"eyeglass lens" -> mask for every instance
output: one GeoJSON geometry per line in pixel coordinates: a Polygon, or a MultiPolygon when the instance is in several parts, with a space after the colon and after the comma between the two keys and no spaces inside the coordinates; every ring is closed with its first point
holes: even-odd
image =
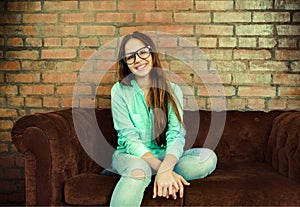
{"type": "Polygon", "coordinates": [[[133,64],[136,60],[136,55],[140,56],[138,57],[142,59],[147,59],[150,55],[150,50],[149,46],[147,46],[142,48],[141,48],[135,52],[127,54],[124,59],[127,64],[133,64]]]}

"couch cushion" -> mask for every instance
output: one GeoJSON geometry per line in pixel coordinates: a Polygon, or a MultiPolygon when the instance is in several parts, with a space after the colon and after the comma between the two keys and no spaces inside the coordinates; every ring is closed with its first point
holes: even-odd
{"type": "MultiPolygon", "coordinates": [[[[74,205],[103,205],[108,206],[114,188],[120,176],[115,176],[114,177],[112,173],[108,173],[112,176],[94,174],[92,173],[85,173],[78,175],[71,178],[66,181],[64,189],[65,201],[67,204],[74,205]]],[[[168,200],[164,198],[160,198],[152,199],[153,191],[153,180],[147,189],[146,189],[142,204],[142,206],[183,206],[183,199],[176,199],[176,200],[169,198],[168,200]]]]}
{"type": "Polygon", "coordinates": [[[238,206],[251,206],[255,205],[262,206],[286,206],[291,205],[296,206],[300,206],[300,184],[280,175],[272,168],[264,163],[238,162],[228,162],[223,164],[217,168],[213,175],[204,179],[200,180],[191,181],[191,186],[187,187],[185,193],[185,206],[210,206],[215,205],[238,206]]]}
{"type": "Polygon", "coordinates": [[[65,203],[73,205],[106,205],[109,203],[114,187],[118,181],[118,177],[114,176],[109,176],[101,175],[90,173],[84,173],[73,177],[67,180],[65,184],[64,189],[65,203]]]}

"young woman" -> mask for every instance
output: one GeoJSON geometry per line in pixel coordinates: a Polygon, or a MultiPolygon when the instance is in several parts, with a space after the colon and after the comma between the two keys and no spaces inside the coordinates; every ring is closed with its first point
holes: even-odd
{"type": "Polygon", "coordinates": [[[115,83],[111,91],[112,110],[114,126],[118,134],[118,147],[113,156],[112,166],[121,176],[121,177],[115,188],[111,199],[110,206],[140,206],[142,201],[145,189],[149,184],[151,180],[151,176],[155,175],[153,194],[153,198],[162,197],[175,199],[183,196],[185,185],[190,185],[188,181],[205,177],[214,171],[216,167],[217,158],[214,152],[208,149],[200,148],[183,151],[185,140],[185,129],[183,125],[183,97],[182,92],[179,86],[168,81],[162,69],[156,47],[150,37],[143,33],[135,32],[124,37],[121,43],[118,56],[119,72],[119,82],[115,83]]]}

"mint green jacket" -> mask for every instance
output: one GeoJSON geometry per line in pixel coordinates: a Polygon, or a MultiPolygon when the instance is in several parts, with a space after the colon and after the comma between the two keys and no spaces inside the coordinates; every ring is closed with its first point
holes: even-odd
{"type": "MultiPolygon", "coordinates": [[[[183,153],[183,149],[185,142],[185,130],[181,123],[179,122],[170,103],[169,106],[169,110],[166,137],[167,142],[166,146],[158,146],[153,135],[153,112],[153,107],[149,110],[144,98],[144,93],[135,80],[131,81],[132,86],[126,86],[119,83],[120,82],[115,83],[111,90],[111,103],[114,126],[118,134],[118,146],[115,152],[121,152],[133,155],[141,158],[145,153],[150,152],[155,156],[163,160],[166,154],[173,154],[178,160],[183,153]]],[[[183,97],[182,92],[179,86],[173,83],[171,83],[178,100],[177,106],[182,119],[183,121],[183,97]]],[[[155,111],[160,109],[154,109],[155,111]]]]}

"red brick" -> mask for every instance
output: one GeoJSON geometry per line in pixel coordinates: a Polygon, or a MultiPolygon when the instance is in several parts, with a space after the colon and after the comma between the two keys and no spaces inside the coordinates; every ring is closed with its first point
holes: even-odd
{"type": "Polygon", "coordinates": [[[53,47],[57,46],[61,46],[62,45],[61,40],[61,38],[44,38],[44,46],[48,47],[55,46],[53,47]]]}
{"type": "Polygon", "coordinates": [[[250,71],[283,71],[287,71],[288,69],[286,62],[280,61],[271,61],[273,60],[265,61],[257,61],[253,60],[255,61],[250,61],[250,71]]]}
{"type": "Polygon", "coordinates": [[[25,45],[29,47],[41,47],[42,45],[42,39],[40,38],[29,38],[31,37],[27,38],[26,39],[25,45]]]}
{"type": "Polygon", "coordinates": [[[25,100],[25,106],[28,107],[42,107],[42,99],[39,97],[26,97],[25,100]]]}
{"type": "Polygon", "coordinates": [[[9,46],[14,46],[15,47],[19,46],[23,46],[23,42],[22,38],[15,37],[17,38],[9,38],[7,42],[9,46]]]}
{"type": "Polygon", "coordinates": [[[75,73],[44,73],[42,76],[43,82],[46,83],[74,83],[76,82],[76,78],[77,74],[75,73]]]}
{"type": "Polygon", "coordinates": [[[275,7],[273,8],[277,9],[292,10],[300,10],[300,5],[298,1],[296,0],[289,0],[281,1],[277,0],[276,2],[275,0],[275,7]]]}
{"type": "Polygon", "coordinates": [[[23,23],[38,23],[43,22],[44,24],[51,23],[57,23],[58,17],[57,19],[57,14],[25,14],[27,13],[23,14],[23,23]]]}
{"type": "Polygon", "coordinates": [[[23,107],[24,105],[24,98],[22,97],[9,97],[7,98],[8,106],[19,107],[23,107]]]}
{"type": "Polygon", "coordinates": [[[136,13],[136,22],[146,22],[157,23],[168,22],[172,22],[172,13],[170,12],[139,12],[141,13],[136,13]]]}
{"type": "Polygon", "coordinates": [[[39,33],[39,27],[37,25],[33,26],[26,26],[17,25],[13,26],[6,26],[5,28],[6,34],[11,36],[20,35],[38,35],[39,33]]]}
{"type": "Polygon", "coordinates": [[[274,84],[287,85],[292,84],[290,85],[295,84],[296,84],[300,85],[300,78],[299,74],[274,74],[273,77],[273,82],[274,84]]]}
{"type": "Polygon", "coordinates": [[[99,36],[104,35],[114,35],[115,33],[115,27],[113,26],[93,26],[85,25],[81,25],[80,28],[80,35],[86,36],[91,35],[95,35],[99,36]]]}
{"type": "Polygon", "coordinates": [[[269,25],[266,24],[262,25],[237,25],[236,28],[236,35],[241,36],[245,35],[250,36],[259,36],[274,35],[273,32],[273,25],[269,25]]]}
{"type": "Polygon", "coordinates": [[[215,25],[212,24],[208,25],[196,25],[196,34],[205,35],[218,35],[222,34],[222,36],[232,36],[233,34],[233,26],[231,25],[215,25]]]}
{"type": "MultiPolygon", "coordinates": [[[[4,132],[0,132],[0,140],[3,142],[9,142],[7,141],[11,142],[12,141],[11,136],[11,132],[9,131],[2,131],[4,132]]],[[[1,166],[1,162],[0,164],[1,166]]]]}
{"type": "Polygon", "coordinates": [[[278,48],[288,48],[292,49],[293,48],[297,48],[298,46],[298,40],[294,38],[280,38],[278,41],[278,48]]]}
{"type": "Polygon", "coordinates": [[[76,58],[77,54],[76,50],[74,49],[45,49],[43,50],[42,51],[41,58],[44,59],[71,59],[76,58]]]}
{"type": "Polygon", "coordinates": [[[273,1],[271,0],[235,0],[235,8],[239,10],[262,10],[269,9],[273,8],[273,1]]]}
{"type": "Polygon", "coordinates": [[[299,97],[300,95],[300,87],[279,87],[278,91],[278,95],[281,97],[299,97]]]}
{"type": "Polygon", "coordinates": [[[278,35],[282,36],[280,35],[286,36],[286,35],[290,36],[294,36],[299,35],[300,27],[299,25],[276,25],[276,28],[278,35]]]}
{"type": "Polygon", "coordinates": [[[20,24],[21,22],[21,15],[19,14],[11,14],[13,13],[7,14],[3,13],[1,14],[0,23],[3,24],[20,24]]]}
{"type": "Polygon", "coordinates": [[[195,2],[196,4],[196,10],[207,11],[211,11],[218,10],[216,11],[223,10],[232,10],[233,8],[233,0],[222,0],[206,1],[200,0],[195,2]]]}
{"type": "Polygon", "coordinates": [[[63,47],[78,47],[79,45],[79,38],[63,38],[63,47]]]}
{"type": "Polygon", "coordinates": [[[9,152],[9,150],[8,147],[9,149],[8,144],[1,144],[0,142],[0,153],[5,153],[9,152]]]}
{"type": "Polygon", "coordinates": [[[256,110],[265,110],[266,108],[266,100],[263,98],[249,98],[248,100],[247,98],[247,103],[246,107],[249,109],[256,110]]]}
{"type": "Polygon", "coordinates": [[[157,8],[155,9],[160,10],[162,10],[167,11],[165,10],[178,11],[188,11],[193,9],[193,4],[194,4],[193,0],[173,0],[171,1],[160,0],[156,1],[157,8]]]}
{"type": "Polygon", "coordinates": [[[236,85],[236,84],[239,85],[257,85],[270,84],[271,82],[271,74],[245,74],[247,73],[242,74],[238,73],[239,74],[233,74],[233,84],[236,85]]]}
{"type": "Polygon", "coordinates": [[[276,94],[276,89],[275,87],[265,86],[239,86],[238,89],[238,96],[247,97],[274,97],[276,94]]]}
{"type": "Polygon", "coordinates": [[[21,87],[20,85],[20,93],[23,95],[47,95],[54,94],[54,86],[52,85],[25,85],[27,86],[22,85],[21,87]]]}
{"type": "MultiPolygon", "coordinates": [[[[73,105],[73,101],[72,97],[62,97],[60,98],[61,106],[64,107],[72,107],[73,105]]],[[[79,105],[75,100],[74,107],[79,106],[79,105]]]]}
{"type": "Polygon", "coordinates": [[[105,85],[100,85],[99,87],[98,85],[97,92],[96,94],[98,95],[105,96],[110,96],[110,92],[111,92],[112,85],[107,85],[109,86],[105,85]]]}
{"type": "Polygon", "coordinates": [[[61,36],[78,36],[77,29],[77,25],[40,25],[41,35],[44,37],[61,36]]]}
{"type": "Polygon", "coordinates": [[[72,95],[74,90],[74,85],[65,85],[63,86],[57,86],[57,94],[62,95],[72,95]]]}
{"type": "Polygon", "coordinates": [[[133,22],[133,14],[131,13],[98,13],[96,17],[96,21],[100,23],[110,23],[108,22],[115,23],[124,22],[128,23],[133,22]]]}
{"type": "Polygon", "coordinates": [[[19,71],[20,69],[20,62],[18,61],[0,61],[0,70],[15,71],[19,71]]]}
{"type": "Polygon", "coordinates": [[[100,46],[99,39],[97,38],[82,38],[81,41],[81,46],[85,47],[88,46],[86,47],[91,46],[100,46]]]}
{"type": "Polygon", "coordinates": [[[92,13],[72,13],[70,14],[61,14],[61,21],[64,23],[81,23],[94,22],[95,20],[95,15],[92,13]]]}
{"type": "Polygon", "coordinates": [[[0,109],[0,117],[10,117],[17,116],[17,112],[16,109],[1,108],[0,109]]]}
{"type": "Polygon", "coordinates": [[[194,30],[193,25],[186,24],[184,25],[169,25],[157,26],[157,29],[158,31],[170,33],[178,35],[190,35],[194,34],[194,30]]]}
{"type": "Polygon", "coordinates": [[[228,12],[214,12],[213,15],[214,17],[213,21],[217,23],[238,22],[251,22],[251,12],[230,12],[226,11],[228,12]]]}
{"type": "Polygon", "coordinates": [[[210,13],[195,13],[187,12],[189,13],[184,13],[180,12],[182,13],[175,13],[174,16],[175,22],[187,22],[187,23],[191,22],[195,23],[193,22],[207,23],[211,22],[211,17],[210,13]]]}
{"type": "Polygon", "coordinates": [[[7,82],[18,83],[39,82],[40,80],[40,73],[35,73],[33,74],[8,74],[6,75],[7,81],[7,82]]]}
{"type": "Polygon", "coordinates": [[[287,103],[285,99],[271,99],[270,101],[269,99],[268,108],[268,109],[273,110],[279,110],[286,109],[286,105],[287,103]]]}
{"type": "Polygon", "coordinates": [[[285,22],[289,22],[290,20],[290,13],[288,12],[254,12],[253,15],[253,22],[285,22]]]}
{"type": "MultiPolygon", "coordinates": [[[[80,4],[80,10],[85,11],[107,11],[116,10],[116,1],[108,1],[102,0],[100,1],[81,1],[80,4]]],[[[127,2],[128,5],[131,2],[127,2]]],[[[119,2],[119,6],[121,3],[122,2],[119,2]]],[[[129,9],[132,10],[132,9],[133,8],[129,9]]],[[[135,8],[137,7],[132,7],[135,8]]]]}
{"type": "Polygon", "coordinates": [[[7,58],[18,59],[30,59],[35,60],[39,59],[39,51],[35,50],[22,50],[20,51],[8,51],[6,52],[6,56],[7,58]]]}
{"type": "Polygon", "coordinates": [[[155,30],[155,26],[153,25],[143,25],[141,26],[132,26],[120,27],[120,35],[125,35],[133,33],[135,31],[153,31],[155,30]]]}
{"type": "Polygon", "coordinates": [[[237,98],[236,97],[232,98],[227,98],[226,101],[226,105],[229,110],[244,110],[246,107],[246,99],[241,98],[237,98]]]}
{"type": "Polygon", "coordinates": [[[276,60],[300,60],[300,51],[298,50],[276,50],[275,52],[275,56],[276,60]]]}
{"type": "Polygon", "coordinates": [[[59,106],[59,99],[54,97],[43,97],[43,107],[53,107],[58,108],[59,106]]]}
{"type": "Polygon", "coordinates": [[[78,9],[78,5],[77,1],[58,1],[60,2],[52,1],[45,1],[43,7],[44,10],[47,11],[67,11],[76,10],[78,9]]]}
{"type": "Polygon", "coordinates": [[[128,1],[120,0],[118,6],[119,10],[132,11],[134,7],[135,12],[136,11],[144,10],[148,10],[153,11],[155,8],[155,2],[152,0],[146,0],[139,1],[141,0],[134,0],[128,1]]]}
{"type": "Polygon", "coordinates": [[[234,59],[240,60],[239,59],[243,60],[247,59],[252,60],[264,60],[271,59],[271,55],[270,51],[266,50],[235,50],[234,49],[233,54],[234,59]]]}
{"type": "Polygon", "coordinates": [[[211,96],[209,97],[218,96],[222,96],[220,97],[227,96],[231,96],[235,95],[235,88],[232,86],[226,86],[224,87],[220,85],[206,85],[204,86],[199,86],[198,89],[198,96],[211,96]]]}
{"type": "Polygon", "coordinates": [[[96,50],[94,49],[83,49],[85,50],[80,50],[79,53],[79,57],[83,59],[88,59],[92,57],[92,55],[96,53],[96,50]]]}
{"type": "Polygon", "coordinates": [[[96,102],[96,107],[99,108],[111,108],[111,99],[103,98],[101,98],[97,97],[96,102]]]}
{"type": "Polygon", "coordinates": [[[287,108],[290,110],[300,110],[300,100],[296,100],[292,99],[290,100],[288,100],[287,108]]]}
{"type": "Polygon", "coordinates": [[[81,99],[80,97],[80,107],[85,108],[95,108],[96,106],[95,100],[91,98],[86,97],[82,97],[81,99]]]}
{"type": "Polygon", "coordinates": [[[18,91],[17,86],[11,86],[8,85],[4,86],[0,86],[0,94],[3,94],[16,95],[18,91]]]}
{"type": "Polygon", "coordinates": [[[232,50],[230,49],[203,49],[203,51],[206,56],[209,60],[232,60],[232,50]]]}
{"type": "Polygon", "coordinates": [[[41,4],[40,2],[36,2],[29,1],[25,2],[9,2],[7,3],[7,7],[8,11],[19,12],[23,11],[26,12],[41,11],[41,4]]]}
{"type": "Polygon", "coordinates": [[[213,69],[214,67],[217,71],[226,72],[230,71],[241,72],[246,71],[246,64],[244,62],[240,61],[225,61],[215,60],[217,61],[213,61],[212,63],[213,69]]]}
{"type": "Polygon", "coordinates": [[[210,97],[208,98],[207,99],[207,106],[206,106],[208,110],[215,111],[222,111],[226,110],[226,101],[225,99],[220,97],[221,98],[217,97],[210,97]]]}
{"type": "Polygon", "coordinates": [[[0,120],[0,128],[3,130],[10,130],[13,126],[13,122],[10,120],[0,120]]]}

